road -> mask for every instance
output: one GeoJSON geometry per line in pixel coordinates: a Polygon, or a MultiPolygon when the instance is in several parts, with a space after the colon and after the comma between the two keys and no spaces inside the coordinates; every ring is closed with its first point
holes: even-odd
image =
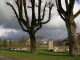
{"type": "Polygon", "coordinates": [[[0,60],[22,60],[20,59],[10,57],[0,56],[0,60]]]}

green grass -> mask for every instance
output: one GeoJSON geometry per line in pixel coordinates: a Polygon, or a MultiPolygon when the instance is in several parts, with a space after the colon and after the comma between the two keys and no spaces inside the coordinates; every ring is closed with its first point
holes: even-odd
{"type": "Polygon", "coordinates": [[[38,54],[33,54],[29,52],[31,51],[14,51],[4,50],[0,50],[0,55],[14,57],[27,59],[26,60],[28,59],[29,60],[80,60],[80,56],[76,57],[70,57],[68,53],[67,52],[63,53],[58,53],[50,52],[46,49],[38,49],[38,54]]]}

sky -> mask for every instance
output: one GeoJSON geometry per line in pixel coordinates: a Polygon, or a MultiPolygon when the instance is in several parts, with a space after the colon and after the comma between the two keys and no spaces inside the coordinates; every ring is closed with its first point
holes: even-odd
{"type": "MultiPolygon", "coordinates": [[[[5,39],[18,39],[23,36],[28,36],[29,37],[28,33],[23,31],[22,30],[20,26],[19,25],[18,21],[17,21],[13,12],[10,7],[5,4],[5,1],[8,1],[12,3],[12,4],[14,3],[10,0],[0,0],[0,38],[5,39]]],[[[50,22],[44,25],[43,25],[42,29],[41,29],[35,34],[37,35],[35,36],[40,35],[44,36],[44,39],[51,39],[55,40],[62,39],[67,37],[67,32],[66,28],[65,23],[60,17],[57,12],[56,7],[55,5],[52,10],[52,14],[50,22]]],[[[74,15],[79,9],[80,11],[80,7],[79,0],[76,0],[74,7],[74,11],[73,9],[74,15]]],[[[75,21],[77,25],[77,32],[80,32],[80,14],[76,19],[75,17],[75,21]]],[[[65,10],[64,0],[62,0],[63,7],[65,10]]],[[[30,14],[29,15],[30,17],[30,14]]]]}

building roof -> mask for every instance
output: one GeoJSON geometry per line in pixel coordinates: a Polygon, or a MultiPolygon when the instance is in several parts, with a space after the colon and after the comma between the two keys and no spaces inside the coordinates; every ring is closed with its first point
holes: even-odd
{"type": "MultiPolygon", "coordinates": [[[[80,40],[80,32],[78,33],[77,34],[78,40],[80,40]]],[[[68,40],[68,36],[67,38],[64,38],[63,41],[67,41],[68,40]]]]}

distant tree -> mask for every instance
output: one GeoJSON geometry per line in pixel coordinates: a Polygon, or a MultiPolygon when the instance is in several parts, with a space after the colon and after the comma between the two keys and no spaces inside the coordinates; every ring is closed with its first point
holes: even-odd
{"type": "Polygon", "coordinates": [[[50,2],[43,3],[46,5],[42,6],[42,0],[20,0],[15,0],[15,5],[16,3],[17,8],[13,7],[15,6],[11,4],[12,3],[7,2],[7,6],[8,4],[12,9],[14,11],[14,15],[15,14],[18,21],[23,31],[28,32],[29,36],[30,36],[31,50],[32,53],[36,53],[37,52],[36,47],[36,43],[35,34],[38,30],[42,28],[42,24],[45,24],[49,22],[51,18],[51,12],[53,5],[52,1],[50,0],[50,2]],[[48,13],[49,11],[48,18],[45,22],[43,22],[45,15],[46,12],[47,14],[46,9],[47,7],[48,9],[48,13]],[[37,11],[38,11],[36,15],[35,7],[37,7],[37,11]],[[30,14],[31,13],[32,16],[30,19],[28,14],[29,14],[30,14]],[[28,8],[29,9],[31,9],[31,12],[30,12],[28,13],[28,8]],[[30,3],[28,6],[27,1],[31,2],[30,3]],[[39,3],[37,4],[36,5],[36,1],[39,3]],[[44,7],[43,9],[41,8],[44,7]],[[38,14],[38,15],[37,16],[37,14],[38,14]]]}
{"type": "Polygon", "coordinates": [[[17,40],[13,40],[13,41],[12,45],[16,47],[17,45],[18,47],[18,41],[17,40]]]}
{"type": "Polygon", "coordinates": [[[26,45],[27,41],[28,43],[28,38],[24,36],[22,37],[18,40],[18,41],[20,45],[26,45]]]}
{"type": "Polygon", "coordinates": [[[74,19],[80,14],[80,10],[75,14],[73,14],[73,10],[75,2],[75,0],[65,0],[65,4],[66,10],[63,8],[61,2],[63,0],[54,0],[56,1],[57,9],[58,12],[60,16],[64,21],[65,22],[68,33],[69,45],[69,54],[72,56],[78,56],[79,50],[79,45],[77,36],[76,31],[76,25],[74,19]]]}
{"type": "Polygon", "coordinates": [[[4,39],[2,45],[2,46],[6,48],[7,46],[7,41],[8,40],[4,39]]]}
{"type": "Polygon", "coordinates": [[[12,46],[12,42],[13,43],[11,39],[10,38],[9,44],[7,45],[12,46]]]}
{"type": "Polygon", "coordinates": [[[9,44],[12,45],[12,40],[10,38],[9,44]]]}
{"type": "Polygon", "coordinates": [[[36,45],[40,47],[41,43],[42,43],[42,40],[44,37],[40,35],[39,35],[37,36],[36,37],[36,45]]]}

